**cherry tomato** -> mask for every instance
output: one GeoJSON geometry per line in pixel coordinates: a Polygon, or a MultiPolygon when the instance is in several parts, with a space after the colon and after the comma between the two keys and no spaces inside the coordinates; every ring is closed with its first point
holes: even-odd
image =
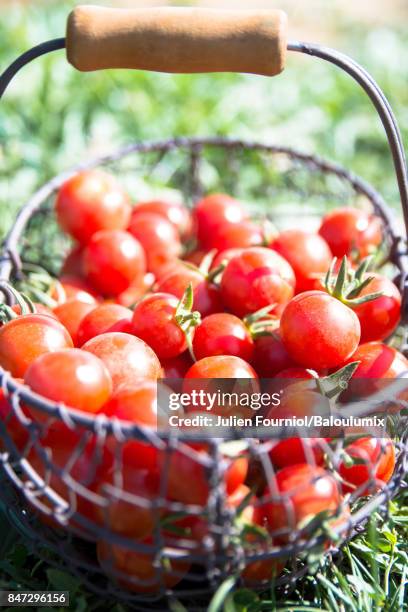
{"type": "Polygon", "coordinates": [[[238,379],[242,378],[257,379],[257,375],[255,371],[247,362],[240,358],[235,356],[221,355],[216,356],[210,356],[202,359],[193,364],[185,376],[186,379],[198,379],[202,378],[217,379],[228,379],[226,378],[238,379]]]}
{"type": "Polygon", "coordinates": [[[347,362],[360,362],[346,390],[341,394],[341,400],[346,403],[354,400],[358,401],[377,392],[381,392],[384,399],[382,404],[376,404],[376,412],[398,413],[403,407],[403,403],[408,397],[406,377],[408,377],[408,361],[405,356],[394,348],[378,342],[371,342],[360,345],[347,362]],[[388,389],[393,387],[392,382],[394,378],[400,378],[398,389],[393,389],[391,395],[388,389]]]}
{"type": "Polygon", "coordinates": [[[99,169],[81,172],[69,179],[63,184],[58,193],[55,206],[58,221],[64,231],[83,244],[87,243],[94,234],[101,230],[120,230],[126,228],[130,219],[131,209],[129,199],[114,177],[99,169]]]}
{"type": "Polygon", "coordinates": [[[198,249],[195,250],[187,254],[183,257],[183,261],[191,263],[196,266],[199,267],[202,262],[202,261],[208,252],[204,250],[198,249]]]}
{"type": "Polygon", "coordinates": [[[161,215],[153,213],[141,213],[137,211],[133,213],[129,227],[129,231],[140,243],[143,247],[146,255],[147,265],[147,269],[153,273],[164,264],[178,257],[181,253],[182,248],[178,232],[174,225],[168,221],[161,215]]]}
{"type": "Polygon", "coordinates": [[[93,235],[84,251],[83,265],[86,279],[100,294],[107,296],[115,296],[127,289],[131,284],[144,276],[146,263],[144,251],[140,243],[128,232],[116,230],[108,231],[100,231],[93,235]]]}
{"type": "Polygon", "coordinates": [[[80,245],[75,245],[67,254],[63,262],[60,275],[64,275],[77,277],[82,275],[82,267],[83,247],[80,245]]]}
{"type": "Polygon", "coordinates": [[[212,235],[208,237],[206,244],[212,248],[215,248],[220,251],[223,251],[234,248],[245,248],[263,245],[264,239],[262,229],[258,226],[251,222],[246,220],[238,223],[222,225],[215,229],[212,235]]]}
{"type": "Polygon", "coordinates": [[[64,403],[68,407],[92,413],[98,412],[108,399],[112,389],[112,383],[109,373],[101,360],[88,352],[77,349],[66,349],[41,355],[30,365],[25,374],[24,381],[33,391],[51,400],[64,403]]]}
{"type": "Polygon", "coordinates": [[[130,308],[134,306],[138,300],[145,296],[153,286],[155,279],[154,275],[151,273],[146,273],[142,279],[137,279],[125,290],[116,296],[116,302],[121,305],[125,307],[130,308]]]}
{"type": "Polygon", "coordinates": [[[161,374],[161,365],[156,355],[153,351],[144,341],[129,334],[120,332],[111,332],[102,334],[90,340],[83,345],[81,349],[91,352],[102,360],[110,373],[112,378],[114,391],[121,383],[132,384],[141,380],[146,379],[156,380],[161,374]]]}
{"type": "Polygon", "coordinates": [[[208,247],[214,231],[221,226],[229,225],[239,223],[247,218],[246,211],[240,202],[229,196],[224,194],[213,194],[203,198],[203,199],[196,203],[194,210],[194,217],[197,229],[198,240],[204,247],[208,247]]]}
{"type": "Polygon", "coordinates": [[[103,333],[112,332],[120,332],[131,333],[131,325],[130,321],[132,317],[132,311],[129,309],[117,304],[102,304],[91,310],[83,317],[77,331],[77,338],[78,346],[81,346],[90,339],[103,333]]]}
{"type": "Polygon", "coordinates": [[[105,501],[104,505],[97,506],[96,512],[100,522],[113,532],[121,535],[138,539],[148,537],[153,531],[156,523],[160,518],[160,511],[155,512],[152,508],[155,499],[159,493],[159,479],[157,474],[144,470],[138,470],[131,468],[125,464],[122,468],[119,483],[115,479],[115,471],[111,470],[108,474],[103,476],[97,486],[97,493],[101,495],[105,501]],[[134,496],[133,500],[128,500],[128,496],[134,496]]]}
{"type": "Polygon", "coordinates": [[[302,379],[306,380],[317,379],[318,375],[315,371],[303,368],[297,367],[291,367],[282,370],[275,375],[275,378],[284,379],[302,379]]]}
{"type": "Polygon", "coordinates": [[[382,240],[381,222],[379,218],[369,214],[365,211],[349,207],[345,207],[336,209],[325,215],[320,226],[319,233],[327,242],[334,256],[339,257],[347,256],[351,255],[353,251],[357,251],[360,258],[367,257],[375,248],[379,246],[382,240]]]}
{"type": "Polygon", "coordinates": [[[371,342],[369,343],[361,344],[348,360],[349,363],[357,361],[360,362],[352,378],[392,379],[404,374],[408,374],[408,360],[404,355],[395,349],[379,342],[371,342]]]}
{"type": "MultiPolygon", "coordinates": [[[[58,318],[51,309],[44,305],[40,303],[34,302],[33,304],[35,309],[35,313],[50,316],[55,319],[57,320],[58,318]]],[[[16,304],[11,307],[14,312],[18,315],[21,315],[21,306],[18,304],[16,304]]]]}
{"type": "Polygon", "coordinates": [[[211,266],[211,270],[213,270],[222,264],[226,265],[229,261],[241,253],[243,249],[237,248],[231,248],[218,252],[213,261],[211,266]]]}
{"type": "Polygon", "coordinates": [[[9,372],[13,377],[22,378],[30,364],[41,354],[73,347],[72,339],[64,326],[54,318],[47,315],[37,314],[26,314],[10,321],[0,328],[0,366],[9,372]]]}
{"type": "Polygon", "coordinates": [[[98,297],[94,290],[82,277],[71,275],[62,275],[59,280],[59,287],[53,292],[52,297],[60,303],[63,303],[70,300],[77,300],[91,304],[96,304],[98,297]],[[62,292],[63,299],[59,296],[59,292],[62,292]]]}
{"type": "Polygon", "coordinates": [[[56,307],[53,312],[68,331],[72,339],[74,346],[80,346],[78,338],[78,331],[81,323],[85,316],[95,308],[95,303],[91,304],[77,299],[72,299],[56,307]]]}
{"type": "Polygon", "coordinates": [[[171,558],[162,561],[162,571],[156,568],[154,554],[140,553],[115,544],[110,544],[101,540],[97,546],[97,556],[101,566],[107,574],[114,572],[113,576],[121,586],[132,591],[140,593],[151,593],[158,592],[161,587],[172,588],[183,579],[190,569],[190,562],[171,558]]]}
{"type": "Polygon", "coordinates": [[[352,465],[347,465],[343,460],[339,467],[339,474],[345,482],[342,483],[343,493],[352,492],[356,489],[360,489],[357,495],[362,496],[371,493],[379,489],[390,480],[394,471],[396,461],[394,443],[388,438],[379,439],[371,437],[363,437],[354,441],[350,444],[346,446],[345,451],[350,458],[358,461],[352,465]]]}
{"type": "Polygon", "coordinates": [[[132,219],[136,214],[143,213],[152,213],[160,215],[175,226],[181,236],[189,236],[192,229],[192,221],[191,214],[187,207],[178,203],[161,200],[153,200],[137,203],[133,209],[132,214],[132,219]]]}
{"type": "Polygon", "coordinates": [[[193,340],[193,348],[195,357],[200,360],[206,357],[217,355],[231,355],[242,358],[246,361],[251,361],[254,349],[254,344],[250,333],[244,323],[236,316],[226,313],[217,313],[204,318],[200,325],[196,328],[193,340]]]}
{"type": "Polygon", "coordinates": [[[258,375],[262,378],[271,378],[275,376],[283,370],[290,368],[295,367],[295,363],[287,351],[282,341],[279,331],[274,331],[267,335],[262,335],[255,340],[255,349],[252,363],[258,375]]]}
{"type": "Polygon", "coordinates": [[[260,583],[266,582],[270,584],[275,579],[281,574],[285,566],[284,562],[278,558],[271,558],[269,559],[259,559],[247,564],[242,573],[242,577],[246,586],[250,587],[260,583]]]}
{"type": "Polygon", "coordinates": [[[282,315],[280,329],[282,339],[289,354],[294,360],[305,367],[320,370],[326,368],[333,368],[345,362],[354,352],[359,344],[360,336],[360,324],[357,316],[353,311],[338,300],[323,292],[314,290],[302,293],[294,297],[287,305],[282,315]]]}
{"type": "MultiPolygon", "coordinates": [[[[79,522],[78,515],[93,522],[97,522],[96,505],[89,497],[89,491],[94,493],[98,482],[112,464],[112,457],[106,449],[98,450],[96,437],[92,436],[83,445],[83,437],[87,432],[76,429],[72,430],[60,421],[53,424],[39,441],[43,451],[47,452],[48,458],[53,469],[48,468],[45,460],[35,446],[30,449],[27,459],[31,467],[46,484],[66,502],[67,508],[65,513],[68,517],[68,525],[76,529],[80,529],[87,537],[92,537],[92,531],[79,522]],[[72,481],[77,483],[75,495],[73,491],[72,481]],[[59,474],[57,470],[66,470],[65,476],[59,474]]],[[[54,527],[61,526],[59,522],[45,514],[40,515],[44,522],[54,527]]],[[[45,496],[39,500],[47,507],[55,509],[54,503],[45,496]]]]}
{"type": "Polygon", "coordinates": [[[181,299],[190,283],[193,288],[193,308],[199,312],[204,317],[219,312],[223,309],[219,288],[207,280],[205,276],[198,270],[194,270],[185,266],[182,268],[165,277],[157,284],[157,292],[169,293],[181,299]]]}
{"type": "Polygon", "coordinates": [[[193,360],[188,353],[183,353],[183,354],[171,359],[162,360],[163,374],[163,378],[168,379],[183,379],[186,373],[193,364],[193,360]]]}
{"type": "Polygon", "coordinates": [[[362,297],[371,293],[382,292],[382,296],[376,299],[353,307],[354,312],[356,313],[360,321],[361,329],[361,342],[380,341],[391,335],[396,328],[399,322],[401,313],[401,295],[399,291],[392,281],[385,277],[375,273],[373,280],[360,292],[358,297],[362,297]]]}
{"type": "MultiPolygon", "coordinates": [[[[115,418],[150,427],[156,430],[158,425],[157,402],[157,383],[151,380],[144,380],[132,384],[120,386],[113,394],[101,411],[109,418],[115,418]]],[[[151,471],[157,468],[158,462],[158,451],[152,443],[146,443],[141,440],[128,440],[122,444],[122,457],[124,466],[134,469],[147,469],[151,471]]],[[[108,447],[114,455],[117,441],[113,438],[108,438],[108,447]]]]}
{"type": "MultiPolygon", "coordinates": [[[[170,499],[187,504],[206,506],[211,489],[206,468],[206,462],[212,461],[205,450],[195,451],[190,449],[188,454],[180,450],[173,451],[170,458],[167,457],[162,459],[163,463],[162,470],[168,470],[168,488],[167,493],[170,499]]],[[[248,468],[248,459],[244,456],[235,458],[224,458],[225,466],[224,478],[227,495],[231,495],[244,481],[246,477],[248,468]]]]}
{"type": "Polygon", "coordinates": [[[280,468],[301,463],[307,463],[311,465],[322,465],[324,462],[324,448],[323,443],[326,438],[308,438],[293,437],[279,440],[269,453],[272,461],[276,467],[280,468]]]}
{"type": "Polygon", "coordinates": [[[185,333],[175,319],[176,312],[179,301],[176,297],[170,294],[162,293],[154,293],[140,301],[136,306],[133,314],[132,323],[132,330],[135,335],[145,341],[155,352],[160,359],[166,359],[178,356],[187,349],[187,342],[185,333]]]}
{"type": "Polygon", "coordinates": [[[274,305],[271,314],[280,314],[283,308],[292,297],[294,292],[295,280],[293,271],[289,263],[274,251],[261,247],[254,247],[245,250],[240,254],[229,261],[221,279],[221,295],[226,306],[235,314],[240,317],[259,310],[264,307],[274,305]]]}
{"type": "Polygon", "coordinates": [[[276,251],[288,261],[294,271],[296,279],[296,292],[298,293],[312,289],[315,287],[316,280],[326,273],[330,266],[332,259],[332,255],[329,247],[326,242],[320,235],[302,230],[293,229],[289,229],[281,232],[271,243],[269,247],[276,251]]]}
{"type": "Polygon", "coordinates": [[[333,475],[320,467],[316,467],[306,464],[296,464],[284,468],[276,473],[274,486],[266,490],[264,495],[265,500],[256,510],[256,521],[262,524],[280,540],[286,540],[292,531],[300,526],[304,527],[307,520],[312,519],[321,512],[326,511],[329,515],[336,512],[341,502],[341,498],[337,482],[333,475]],[[277,495],[281,497],[275,501],[265,501],[277,495]]]}
{"type": "Polygon", "coordinates": [[[183,386],[183,392],[189,394],[192,398],[199,397],[196,403],[184,409],[189,413],[208,411],[213,415],[234,416],[245,418],[250,418],[254,415],[252,408],[240,400],[240,396],[260,391],[258,380],[255,370],[245,361],[237,356],[219,355],[204,358],[193,364],[186,374],[183,386]],[[237,379],[248,379],[247,384],[240,384],[236,386],[237,379]],[[221,394],[229,394],[230,400],[222,402],[221,394]],[[218,394],[213,404],[207,395],[211,394],[218,394]],[[222,383],[213,383],[214,379],[221,379],[222,383]],[[206,395],[202,396],[203,391],[206,395]]]}

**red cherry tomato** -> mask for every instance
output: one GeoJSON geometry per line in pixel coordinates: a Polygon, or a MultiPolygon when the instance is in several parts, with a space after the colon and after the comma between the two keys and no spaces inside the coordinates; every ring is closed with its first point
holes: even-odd
{"type": "Polygon", "coordinates": [[[310,465],[322,465],[324,462],[324,452],[323,448],[324,438],[308,438],[292,437],[278,441],[269,454],[272,461],[276,467],[280,468],[301,463],[307,463],[310,465]]]}
{"type": "Polygon", "coordinates": [[[142,213],[152,213],[160,215],[175,226],[181,236],[189,236],[192,229],[192,223],[191,214],[187,207],[181,204],[162,200],[153,200],[137,203],[133,209],[132,218],[137,214],[142,213]]]}
{"type": "Polygon", "coordinates": [[[241,253],[243,249],[237,248],[231,248],[218,252],[218,253],[213,260],[211,267],[211,270],[213,270],[222,264],[226,265],[229,261],[241,253]]]}
{"type": "Polygon", "coordinates": [[[187,254],[183,257],[183,261],[191,263],[196,266],[199,267],[202,262],[202,261],[208,252],[204,250],[198,249],[195,250],[187,254]]]}
{"type": "MultiPolygon", "coordinates": [[[[212,461],[205,450],[195,451],[190,449],[189,454],[185,453],[180,450],[176,450],[172,453],[170,458],[163,459],[167,464],[162,466],[162,470],[168,470],[168,487],[167,494],[171,499],[187,504],[192,504],[202,506],[206,506],[210,492],[210,485],[206,468],[206,462],[212,461]]],[[[239,486],[243,484],[247,474],[248,466],[248,459],[243,456],[232,459],[228,458],[224,458],[225,466],[224,478],[227,495],[231,495],[239,486]]]]}
{"type": "Polygon", "coordinates": [[[102,360],[110,373],[112,378],[114,391],[123,383],[132,384],[141,380],[146,379],[156,380],[161,374],[161,365],[156,355],[150,347],[142,340],[126,333],[116,332],[112,332],[102,334],[90,340],[83,345],[81,349],[91,352],[102,360]]]}
{"type": "Polygon", "coordinates": [[[129,227],[129,231],[140,243],[143,247],[146,255],[147,265],[147,269],[154,273],[164,264],[178,257],[181,253],[182,248],[178,232],[174,225],[168,221],[160,214],[138,212],[136,208],[136,211],[132,216],[129,227]]]}
{"type": "Polygon", "coordinates": [[[246,211],[240,202],[225,194],[213,194],[203,198],[203,199],[196,203],[194,210],[194,217],[197,229],[198,240],[204,247],[208,247],[214,231],[221,226],[229,225],[239,223],[247,218],[246,211]]]}
{"type": "MultiPolygon", "coordinates": [[[[40,303],[34,302],[36,303],[33,303],[35,309],[35,313],[38,314],[50,316],[55,319],[59,319],[58,318],[51,309],[44,305],[40,303]]],[[[12,305],[12,309],[17,315],[21,315],[21,306],[18,304],[12,305]]]]}
{"type": "Polygon", "coordinates": [[[408,397],[407,387],[408,367],[408,361],[403,354],[391,347],[379,342],[370,342],[359,346],[348,362],[360,362],[347,388],[340,397],[343,402],[357,401],[380,391],[384,400],[381,404],[377,404],[373,410],[377,412],[386,412],[390,414],[398,413],[403,407],[403,403],[408,397]],[[396,377],[401,379],[397,389],[393,389],[393,381],[396,377]]]}
{"type": "Polygon", "coordinates": [[[134,306],[138,300],[145,296],[153,286],[155,279],[154,275],[151,273],[146,273],[142,279],[136,279],[127,289],[116,296],[116,302],[121,305],[125,307],[130,308],[134,306]]]}
{"type": "Polygon", "coordinates": [[[41,355],[30,365],[25,374],[24,381],[33,391],[55,402],[62,402],[68,407],[92,413],[98,412],[108,399],[112,389],[112,383],[109,373],[101,360],[90,353],[77,349],[66,349],[41,355]]]}
{"type": "Polygon", "coordinates": [[[57,320],[47,315],[37,314],[27,314],[12,320],[0,328],[0,366],[9,372],[13,377],[22,378],[30,365],[40,354],[73,347],[72,340],[66,328],[57,320]]]}
{"type": "Polygon", "coordinates": [[[145,256],[142,246],[130,233],[123,231],[107,231],[99,232],[93,235],[84,251],[83,265],[86,279],[100,294],[107,296],[115,296],[127,289],[131,284],[144,276],[146,263],[145,256]]]}
{"type": "Polygon", "coordinates": [[[80,346],[78,339],[78,331],[81,323],[85,316],[95,308],[95,303],[91,304],[86,302],[75,299],[72,299],[56,307],[53,312],[68,331],[72,339],[75,346],[80,346]]]}
{"type": "Polygon", "coordinates": [[[162,293],[154,293],[140,301],[136,306],[133,314],[132,323],[132,330],[135,335],[143,340],[153,349],[160,359],[165,359],[175,357],[184,352],[187,348],[187,342],[185,334],[175,319],[176,311],[179,301],[176,297],[170,294],[162,293]]]}
{"type": "Polygon", "coordinates": [[[59,280],[59,285],[52,294],[52,297],[61,303],[71,300],[77,300],[91,304],[96,304],[98,297],[93,288],[81,277],[72,275],[63,275],[59,280]],[[62,293],[63,299],[61,299],[60,293],[62,293]]]}
{"type": "Polygon", "coordinates": [[[131,210],[128,196],[120,186],[114,177],[98,169],[81,172],[69,179],[63,184],[58,193],[55,206],[58,221],[64,231],[83,244],[87,243],[94,234],[101,230],[120,230],[126,228],[130,218],[131,210]]]}
{"type": "Polygon", "coordinates": [[[132,311],[129,309],[117,304],[111,304],[107,303],[98,306],[89,311],[81,321],[77,331],[77,338],[78,346],[81,346],[90,339],[103,333],[112,332],[120,332],[131,333],[131,325],[130,321],[132,317],[132,311]]]}
{"type": "Polygon", "coordinates": [[[395,349],[379,342],[369,342],[371,343],[361,344],[348,360],[349,363],[357,361],[360,362],[352,378],[392,379],[404,374],[408,374],[408,360],[404,355],[395,349]]]}
{"type": "Polygon", "coordinates": [[[360,338],[360,324],[357,316],[353,311],[338,300],[320,291],[308,291],[294,297],[286,307],[282,315],[280,329],[282,339],[289,354],[294,360],[305,367],[320,370],[326,368],[333,368],[343,363],[351,356],[358,346],[360,338]]]}
{"type": "Polygon", "coordinates": [[[263,231],[260,227],[249,221],[242,221],[242,222],[231,224],[225,224],[214,230],[213,234],[209,236],[206,242],[207,245],[220,251],[223,251],[234,248],[245,248],[262,245],[264,241],[263,231]]]}
{"type": "Polygon", "coordinates": [[[193,362],[188,352],[174,358],[162,360],[163,374],[163,378],[168,379],[183,379],[186,373],[193,364],[193,362]]]}
{"type": "Polygon", "coordinates": [[[77,277],[82,275],[82,267],[83,247],[80,245],[76,245],[66,255],[62,265],[60,275],[64,275],[77,277]]]}
{"type": "Polygon", "coordinates": [[[240,254],[229,261],[221,279],[221,295],[226,306],[237,316],[241,317],[270,305],[275,305],[271,313],[280,314],[283,308],[293,295],[295,283],[294,273],[290,265],[277,253],[269,249],[261,247],[254,247],[245,250],[240,254]]]}
{"type": "Polygon", "coordinates": [[[280,575],[285,567],[285,563],[278,558],[272,558],[268,559],[259,559],[248,564],[244,569],[242,573],[242,577],[246,586],[250,587],[262,583],[270,583],[280,575]]]}
{"type": "Polygon", "coordinates": [[[240,402],[236,403],[232,392],[239,394],[250,394],[259,391],[259,385],[256,373],[252,367],[244,360],[235,356],[221,355],[204,358],[193,364],[186,374],[183,386],[183,392],[194,398],[194,391],[199,400],[184,409],[189,413],[201,412],[211,410],[210,414],[215,415],[251,418],[254,414],[251,407],[240,402]],[[212,405],[208,398],[208,395],[202,396],[202,392],[209,393],[231,393],[231,399],[224,402],[216,395],[216,399],[212,405]],[[241,385],[237,389],[234,382],[238,379],[248,379],[248,384],[241,385]],[[218,384],[211,382],[215,379],[220,379],[224,381],[218,384]],[[232,379],[231,384],[224,379],[232,379]]]}
{"type": "Polygon", "coordinates": [[[271,243],[269,247],[276,251],[288,261],[294,271],[296,278],[296,292],[298,293],[312,289],[315,287],[316,280],[325,274],[329,268],[332,260],[332,254],[327,243],[320,235],[302,230],[290,229],[281,232],[271,243]]]}
{"type": "MultiPolygon", "coordinates": [[[[120,386],[113,394],[101,411],[109,417],[151,427],[156,430],[158,425],[157,402],[157,383],[151,380],[145,380],[139,382],[120,386]]],[[[147,444],[141,440],[130,440],[123,443],[122,448],[122,457],[124,465],[130,469],[147,469],[151,471],[157,468],[158,456],[158,451],[152,443],[147,444]]],[[[108,438],[108,446],[114,455],[117,440],[108,438]]]]}
{"type": "Polygon", "coordinates": [[[252,363],[258,375],[262,378],[271,378],[275,376],[283,370],[294,367],[295,363],[287,351],[283,343],[279,332],[277,331],[261,336],[255,340],[255,346],[254,355],[252,363]]]}
{"type": "Polygon", "coordinates": [[[97,491],[104,499],[105,503],[97,507],[96,512],[100,522],[111,531],[120,535],[138,539],[147,537],[153,532],[156,522],[160,517],[160,512],[153,511],[153,503],[159,492],[159,479],[157,474],[144,470],[138,470],[130,468],[125,464],[122,468],[122,473],[119,481],[115,481],[115,471],[111,471],[102,477],[97,486],[97,491]],[[134,496],[133,501],[128,501],[128,496],[134,496]]]}
{"type": "Polygon", "coordinates": [[[202,273],[184,266],[184,267],[163,278],[157,285],[157,291],[174,295],[178,298],[181,299],[187,288],[191,284],[193,288],[193,308],[199,312],[204,317],[223,310],[219,288],[215,285],[208,281],[202,273]]]}
{"type": "Polygon", "coordinates": [[[382,239],[381,222],[379,218],[369,214],[365,211],[349,207],[336,209],[325,215],[320,226],[319,233],[327,242],[334,256],[339,257],[347,256],[351,255],[353,251],[357,251],[360,257],[362,258],[370,254],[376,247],[380,245],[382,239]]]}
{"type": "Polygon", "coordinates": [[[275,378],[292,379],[302,379],[306,380],[315,379],[319,376],[315,371],[303,368],[297,367],[287,368],[282,370],[275,375],[275,378]]]}
{"type": "Polygon", "coordinates": [[[374,279],[360,292],[359,297],[378,292],[382,292],[383,295],[374,300],[353,307],[354,312],[356,313],[360,321],[361,329],[361,342],[380,341],[385,339],[392,334],[399,322],[401,314],[401,295],[399,291],[392,281],[385,277],[375,273],[374,279]]]}
{"type": "Polygon", "coordinates": [[[181,581],[190,569],[190,562],[167,557],[162,563],[162,571],[156,568],[154,553],[140,553],[115,544],[110,544],[101,540],[97,546],[97,555],[100,565],[108,575],[112,573],[115,580],[125,588],[138,593],[157,593],[162,587],[171,588],[181,581]]]}
{"type": "Polygon", "coordinates": [[[348,457],[357,461],[352,465],[347,465],[343,460],[339,467],[339,473],[343,480],[342,488],[344,493],[351,492],[359,488],[359,496],[374,492],[379,489],[390,480],[394,471],[396,461],[395,454],[395,450],[393,442],[389,438],[380,439],[369,437],[363,437],[354,441],[345,448],[348,457]]]}
{"type": "Polygon", "coordinates": [[[246,361],[251,361],[254,348],[254,344],[250,333],[244,323],[236,316],[226,313],[217,313],[204,318],[200,325],[196,328],[193,340],[193,348],[195,357],[199,360],[208,357],[216,355],[231,355],[242,358],[246,361]]]}
{"type": "Polygon", "coordinates": [[[284,468],[277,472],[274,485],[271,489],[267,489],[264,494],[265,501],[256,509],[256,520],[262,524],[280,540],[286,540],[294,529],[304,526],[306,521],[315,517],[318,513],[326,511],[330,515],[336,512],[341,502],[341,498],[337,482],[333,475],[320,467],[316,467],[306,464],[296,464],[284,468]],[[266,501],[278,495],[282,498],[275,501],[266,501]]]}
{"type": "MultiPolygon", "coordinates": [[[[101,455],[97,449],[97,440],[93,435],[84,445],[82,436],[87,433],[78,429],[72,430],[61,422],[56,422],[49,428],[47,432],[39,441],[42,448],[47,453],[52,470],[47,465],[44,459],[35,446],[30,449],[27,459],[31,467],[46,484],[66,502],[67,507],[65,513],[68,517],[68,525],[80,530],[88,536],[92,536],[91,531],[81,524],[73,512],[93,522],[97,522],[96,505],[89,497],[89,491],[94,492],[100,479],[112,464],[112,457],[106,449],[102,449],[101,455]],[[73,493],[72,481],[77,482],[76,493],[73,493]],[[64,477],[58,471],[66,470],[64,477]]],[[[54,527],[62,525],[53,518],[45,514],[40,516],[44,522],[54,527]]],[[[54,504],[45,496],[39,499],[44,506],[54,509],[54,504]]]]}
{"type": "Polygon", "coordinates": [[[218,356],[210,356],[202,359],[193,364],[185,376],[186,379],[195,379],[206,378],[213,379],[228,379],[226,378],[238,379],[242,378],[257,379],[257,375],[255,371],[247,362],[237,356],[220,355],[218,356]]]}

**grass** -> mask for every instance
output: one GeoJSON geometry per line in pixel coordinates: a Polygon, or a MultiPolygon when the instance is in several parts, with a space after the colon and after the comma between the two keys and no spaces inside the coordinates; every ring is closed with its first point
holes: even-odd
{"type": "MultiPolygon", "coordinates": [[[[87,74],[78,74],[66,64],[61,52],[24,69],[1,103],[0,140],[0,236],[8,230],[16,212],[33,189],[70,164],[130,140],[163,138],[178,135],[231,135],[292,145],[306,151],[315,151],[351,168],[373,183],[394,206],[398,207],[398,197],[389,154],[381,127],[369,103],[351,80],[334,69],[310,58],[290,57],[287,70],[281,77],[271,80],[252,76],[232,75],[173,76],[122,71],[87,74]]],[[[353,539],[343,550],[341,558],[326,557],[318,563],[315,572],[300,580],[291,594],[285,597],[273,589],[260,595],[246,589],[236,589],[233,579],[222,585],[209,605],[209,610],[230,612],[339,610],[359,612],[408,610],[407,586],[408,516],[406,495],[403,491],[391,505],[389,519],[373,515],[367,530],[353,539]]],[[[345,18],[336,25],[343,49],[364,64],[383,87],[397,114],[406,141],[408,133],[408,36],[405,28],[367,30],[345,18]]],[[[71,609],[76,611],[105,610],[107,604],[82,588],[79,582],[65,573],[51,568],[31,555],[23,541],[0,515],[0,589],[70,589],[72,602],[71,609]]],[[[4,67],[22,51],[43,40],[62,35],[69,2],[40,6],[30,5],[2,7],[0,23],[0,67],[4,67]]],[[[119,612],[126,608],[118,604],[110,609],[119,612]]],[[[174,603],[174,610],[183,611],[182,603],[174,603]]]]}

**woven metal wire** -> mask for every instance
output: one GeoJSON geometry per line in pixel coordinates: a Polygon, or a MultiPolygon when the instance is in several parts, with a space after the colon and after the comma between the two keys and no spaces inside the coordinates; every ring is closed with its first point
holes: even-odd
{"type": "MultiPolygon", "coordinates": [[[[225,446],[241,438],[233,429],[222,439],[209,439],[196,432],[161,432],[67,409],[31,392],[1,371],[2,390],[11,408],[4,422],[0,422],[1,458],[4,484],[1,495],[11,519],[46,560],[71,570],[96,592],[144,609],[148,606],[160,608],[164,595],[171,596],[173,584],[181,580],[173,592],[189,601],[189,609],[227,577],[236,574],[245,585],[260,586],[248,578],[248,565],[267,560],[277,564],[275,584],[289,590],[299,575],[307,571],[309,554],[338,547],[341,540],[360,529],[373,511],[386,512],[389,501],[402,486],[408,465],[408,442],[404,434],[406,423],[402,418],[396,419],[398,459],[394,474],[389,483],[376,493],[373,472],[368,482],[351,494],[352,514],[340,507],[329,527],[340,539],[328,534],[323,517],[302,530],[294,526],[291,505],[276,489],[275,470],[269,456],[272,441],[261,443],[257,437],[246,439],[247,449],[255,473],[249,476],[250,486],[260,479],[268,484],[272,501],[281,503],[287,514],[288,531],[265,538],[245,533],[234,509],[226,501],[225,476],[233,461],[224,454],[225,446]],[[155,495],[139,494],[121,480],[124,447],[134,443],[157,449],[161,467],[155,495]],[[192,488],[199,482],[206,492],[204,502],[190,504],[168,500],[167,489],[177,457],[177,478],[191,479],[192,488]],[[135,517],[135,525],[149,517],[154,526],[148,540],[137,540],[113,521],[112,506],[124,518],[135,517]],[[107,445],[113,453],[113,479],[97,489],[94,485],[99,470],[104,464],[107,445]],[[70,443],[68,454],[46,443],[56,426],[70,443]],[[149,568],[144,580],[135,577],[140,571],[140,554],[149,568]],[[189,442],[206,444],[206,452],[198,452],[189,442]],[[200,525],[199,536],[193,534],[191,523],[200,525]],[[360,497],[368,483],[370,497],[360,497]],[[96,555],[96,542],[105,542],[99,546],[99,562],[96,555]]],[[[16,279],[22,274],[21,261],[32,261],[57,273],[69,244],[57,227],[53,212],[54,191],[72,174],[83,168],[103,166],[116,173],[136,199],[139,190],[153,195],[169,188],[189,206],[207,191],[225,191],[245,201],[254,216],[268,215],[279,228],[296,218],[298,225],[313,227],[327,208],[342,205],[371,206],[382,219],[384,232],[383,260],[403,290],[406,277],[404,242],[390,208],[368,184],[337,165],[286,148],[224,139],[180,139],[162,142],[135,144],[59,175],[35,193],[19,215],[2,253],[2,278],[16,279]]],[[[340,439],[333,445],[321,440],[320,445],[336,474],[342,455],[343,444],[340,439]]],[[[305,455],[311,465],[315,460],[308,439],[303,440],[305,455]]],[[[405,350],[405,336],[400,329],[392,341],[405,350]]],[[[400,408],[406,408],[405,402],[398,399],[400,408]]]]}

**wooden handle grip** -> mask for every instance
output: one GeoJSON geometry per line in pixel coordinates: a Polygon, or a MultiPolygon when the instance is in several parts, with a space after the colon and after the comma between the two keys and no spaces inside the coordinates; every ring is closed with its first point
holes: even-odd
{"type": "Polygon", "coordinates": [[[68,17],[66,46],[68,60],[77,70],[88,71],[111,68],[126,68],[175,73],[220,72],[241,72],[272,76],[280,73],[284,67],[286,48],[286,14],[277,10],[246,10],[238,11],[182,8],[114,9],[91,6],[77,6],[68,17]]]}

